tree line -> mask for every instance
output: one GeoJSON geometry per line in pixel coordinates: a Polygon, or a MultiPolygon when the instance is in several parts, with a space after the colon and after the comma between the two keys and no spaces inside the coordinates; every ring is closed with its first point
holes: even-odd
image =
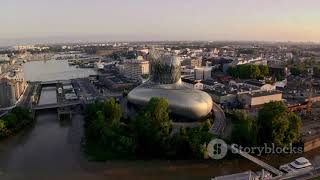
{"type": "Polygon", "coordinates": [[[243,64],[243,65],[232,66],[228,68],[227,73],[231,76],[235,78],[246,79],[265,79],[263,78],[269,75],[269,70],[268,66],[264,65],[247,64],[243,64]]]}
{"type": "Polygon", "coordinates": [[[282,102],[271,102],[266,104],[259,110],[257,118],[250,117],[245,111],[241,110],[235,110],[231,113],[227,115],[232,119],[233,127],[231,139],[232,143],[236,143],[241,145],[248,146],[264,145],[266,142],[269,146],[272,142],[276,147],[288,147],[292,144],[299,144],[301,139],[300,131],[301,125],[301,120],[299,116],[292,112],[288,110],[287,106],[282,102]]]}
{"type": "Polygon", "coordinates": [[[31,111],[29,109],[21,107],[15,107],[15,108],[10,111],[12,112],[10,112],[0,119],[0,139],[7,137],[15,133],[16,133],[27,126],[33,123],[33,120],[31,111]]]}
{"type": "Polygon", "coordinates": [[[200,127],[190,129],[186,128],[181,128],[177,133],[173,133],[169,112],[169,108],[167,100],[160,98],[152,98],[147,105],[140,110],[136,116],[126,119],[122,117],[120,106],[114,99],[103,102],[96,102],[86,107],[85,112],[85,127],[84,150],[89,158],[100,161],[111,159],[123,158],[144,159],[162,158],[177,159],[191,159],[195,158],[200,159],[207,157],[207,144],[214,136],[208,132],[212,124],[208,121],[200,127]]]}

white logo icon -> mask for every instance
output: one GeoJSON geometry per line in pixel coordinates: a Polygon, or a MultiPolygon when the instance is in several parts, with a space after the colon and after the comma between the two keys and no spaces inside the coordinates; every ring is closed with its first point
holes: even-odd
{"type": "Polygon", "coordinates": [[[227,145],[223,140],[219,139],[214,139],[209,142],[211,143],[209,143],[207,148],[208,154],[211,158],[218,160],[224,158],[226,155],[228,150],[228,146],[227,145]]]}

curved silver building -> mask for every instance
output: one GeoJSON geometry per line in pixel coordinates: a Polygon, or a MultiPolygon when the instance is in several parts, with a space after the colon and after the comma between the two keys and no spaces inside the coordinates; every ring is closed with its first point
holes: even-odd
{"type": "Polygon", "coordinates": [[[162,54],[153,52],[150,56],[150,60],[151,68],[150,78],[147,82],[136,88],[131,91],[128,95],[128,99],[131,103],[142,106],[147,104],[152,97],[159,97],[167,99],[169,103],[169,107],[172,113],[179,115],[188,119],[192,119],[196,120],[206,116],[211,112],[213,104],[211,96],[206,93],[202,91],[191,89],[183,85],[181,81],[181,75],[180,60],[176,57],[169,54],[162,54]]]}

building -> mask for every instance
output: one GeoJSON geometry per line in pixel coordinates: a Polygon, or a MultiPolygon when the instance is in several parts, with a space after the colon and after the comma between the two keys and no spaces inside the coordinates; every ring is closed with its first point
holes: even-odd
{"type": "Polygon", "coordinates": [[[212,78],[211,74],[212,72],[212,68],[210,67],[202,67],[198,68],[195,68],[194,70],[195,80],[207,80],[212,78]]]}
{"type": "Polygon", "coordinates": [[[172,113],[178,117],[182,117],[182,119],[188,121],[193,120],[197,120],[205,117],[212,111],[213,103],[211,97],[206,93],[202,91],[189,88],[182,83],[181,78],[181,68],[180,61],[177,57],[170,54],[162,54],[155,52],[150,53],[151,70],[150,77],[149,81],[148,81],[134,89],[128,94],[128,101],[132,104],[139,106],[143,106],[147,104],[152,97],[158,97],[168,99],[169,107],[172,113]]]}
{"type": "Polygon", "coordinates": [[[0,54],[0,62],[6,62],[10,61],[10,59],[8,55],[6,54],[0,54]]]}
{"type": "Polygon", "coordinates": [[[138,81],[142,75],[148,75],[149,73],[149,61],[146,61],[140,58],[136,59],[126,60],[124,60],[123,64],[119,66],[119,68],[120,74],[121,74],[127,78],[130,79],[138,81]]]}
{"type": "Polygon", "coordinates": [[[237,107],[242,107],[249,108],[253,107],[260,106],[271,101],[282,101],[282,92],[274,90],[272,90],[269,88],[264,89],[257,86],[252,86],[245,83],[241,83],[229,82],[229,84],[212,83],[209,87],[208,82],[204,81],[204,87],[205,91],[209,93],[214,101],[224,106],[232,108],[237,107]]]}
{"type": "Polygon", "coordinates": [[[239,95],[239,100],[245,108],[246,107],[250,107],[248,108],[256,107],[260,106],[266,103],[268,103],[272,101],[282,101],[282,92],[278,91],[258,91],[254,92],[246,93],[239,95]]]}
{"type": "Polygon", "coordinates": [[[259,88],[260,90],[267,91],[271,91],[276,90],[276,86],[270,84],[266,84],[266,83],[255,80],[248,80],[243,83],[250,87],[255,88],[259,88]]]}
{"type": "Polygon", "coordinates": [[[186,87],[187,85],[187,87],[192,89],[203,90],[203,86],[204,86],[201,82],[200,80],[194,80],[186,78],[182,78],[182,82],[183,82],[186,87]]]}
{"type": "Polygon", "coordinates": [[[15,90],[14,86],[11,84],[9,80],[3,78],[3,79],[0,80],[0,108],[4,108],[9,107],[14,105],[16,101],[15,90]]]}
{"type": "Polygon", "coordinates": [[[270,67],[269,65],[269,74],[276,79],[279,80],[286,78],[288,75],[288,68],[284,66],[275,65],[271,65],[270,67]]]}
{"type": "Polygon", "coordinates": [[[1,74],[7,71],[8,67],[9,67],[9,63],[4,62],[0,62],[0,74],[1,74]]]}
{"type": "Polygon", "coordinates": [[[112,91],[119,91],[131,89],[135,86],[134,85],[132,82],[130,82],[125,78],[118,75],[103,75],[99,76],[99,83],[100,81],[102,85],[112,91]]]}
{"type": "Polygon", "coordinates": [[[4,108],[12,106],[16,103],[23,93],[25,89],[27,84],[25,80],[22,72],[21,69],[13,69],[1,75],[0,78],[1,83],[0,84],[0,108],[4,108]]]}
{"type": "Polygon", "coordinates": [[[207,79],[209,80],[204,80],[200,82],[203,84],[203,88],[206,89],[212,89],[217,83],[218,85],[218,82],[212,79],[207,79]]]}
{"type": "Polygon", "coordinates": [[[189,58],[184,60],[183,60],[181,64],[182,66],[186,66],[190,68],[202,67],[200,66],[202,66],[202,59],[200,58],[189,58]]]}
{"type": "Polygon", "coordinates": [[[77,96],[73,86],[72,84],[63,84],[63,90],[64,98],[67,100],[77,100],[78,98],[78,96],[77,96]]]}
{"type": "Polygon", "coordinates": [[[242,93],[250,91],[249,90],[249,88],[244,87],[246,86],[236,85],[230,85],[232,84],[227,85],[219,83],[212,83],[210,82],[211,85],[209,87],[208,82],[202,82],[206,84],[204,87],[206,92],[208,92],[211,96],[215,103],[222,104],[222,105],[234,107],[235,106],[238,104],[237,97],[238,93],[242,93]]]}
{"type": "Polygon", "coordinates": [[[237,65],[250,64],[263,65],[267,65],[267,60],[262,58],[263,57],[250,58],[246,58],[241,57],[237,58],[230,64],[234,66],[237,65]]]}

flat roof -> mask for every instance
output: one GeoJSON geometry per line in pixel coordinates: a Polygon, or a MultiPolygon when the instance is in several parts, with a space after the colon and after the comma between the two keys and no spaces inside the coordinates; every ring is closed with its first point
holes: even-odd
{"type": "Polygon", "coordinates": [[[250,95],[252,97],[257,97],[266,96],[278,94],[282,94],[282,92],[280,91],[275,91],[277,90],[273,91],[261,91],[251,92],[251,95],[249,92],[248,95],[250,95]]]}

